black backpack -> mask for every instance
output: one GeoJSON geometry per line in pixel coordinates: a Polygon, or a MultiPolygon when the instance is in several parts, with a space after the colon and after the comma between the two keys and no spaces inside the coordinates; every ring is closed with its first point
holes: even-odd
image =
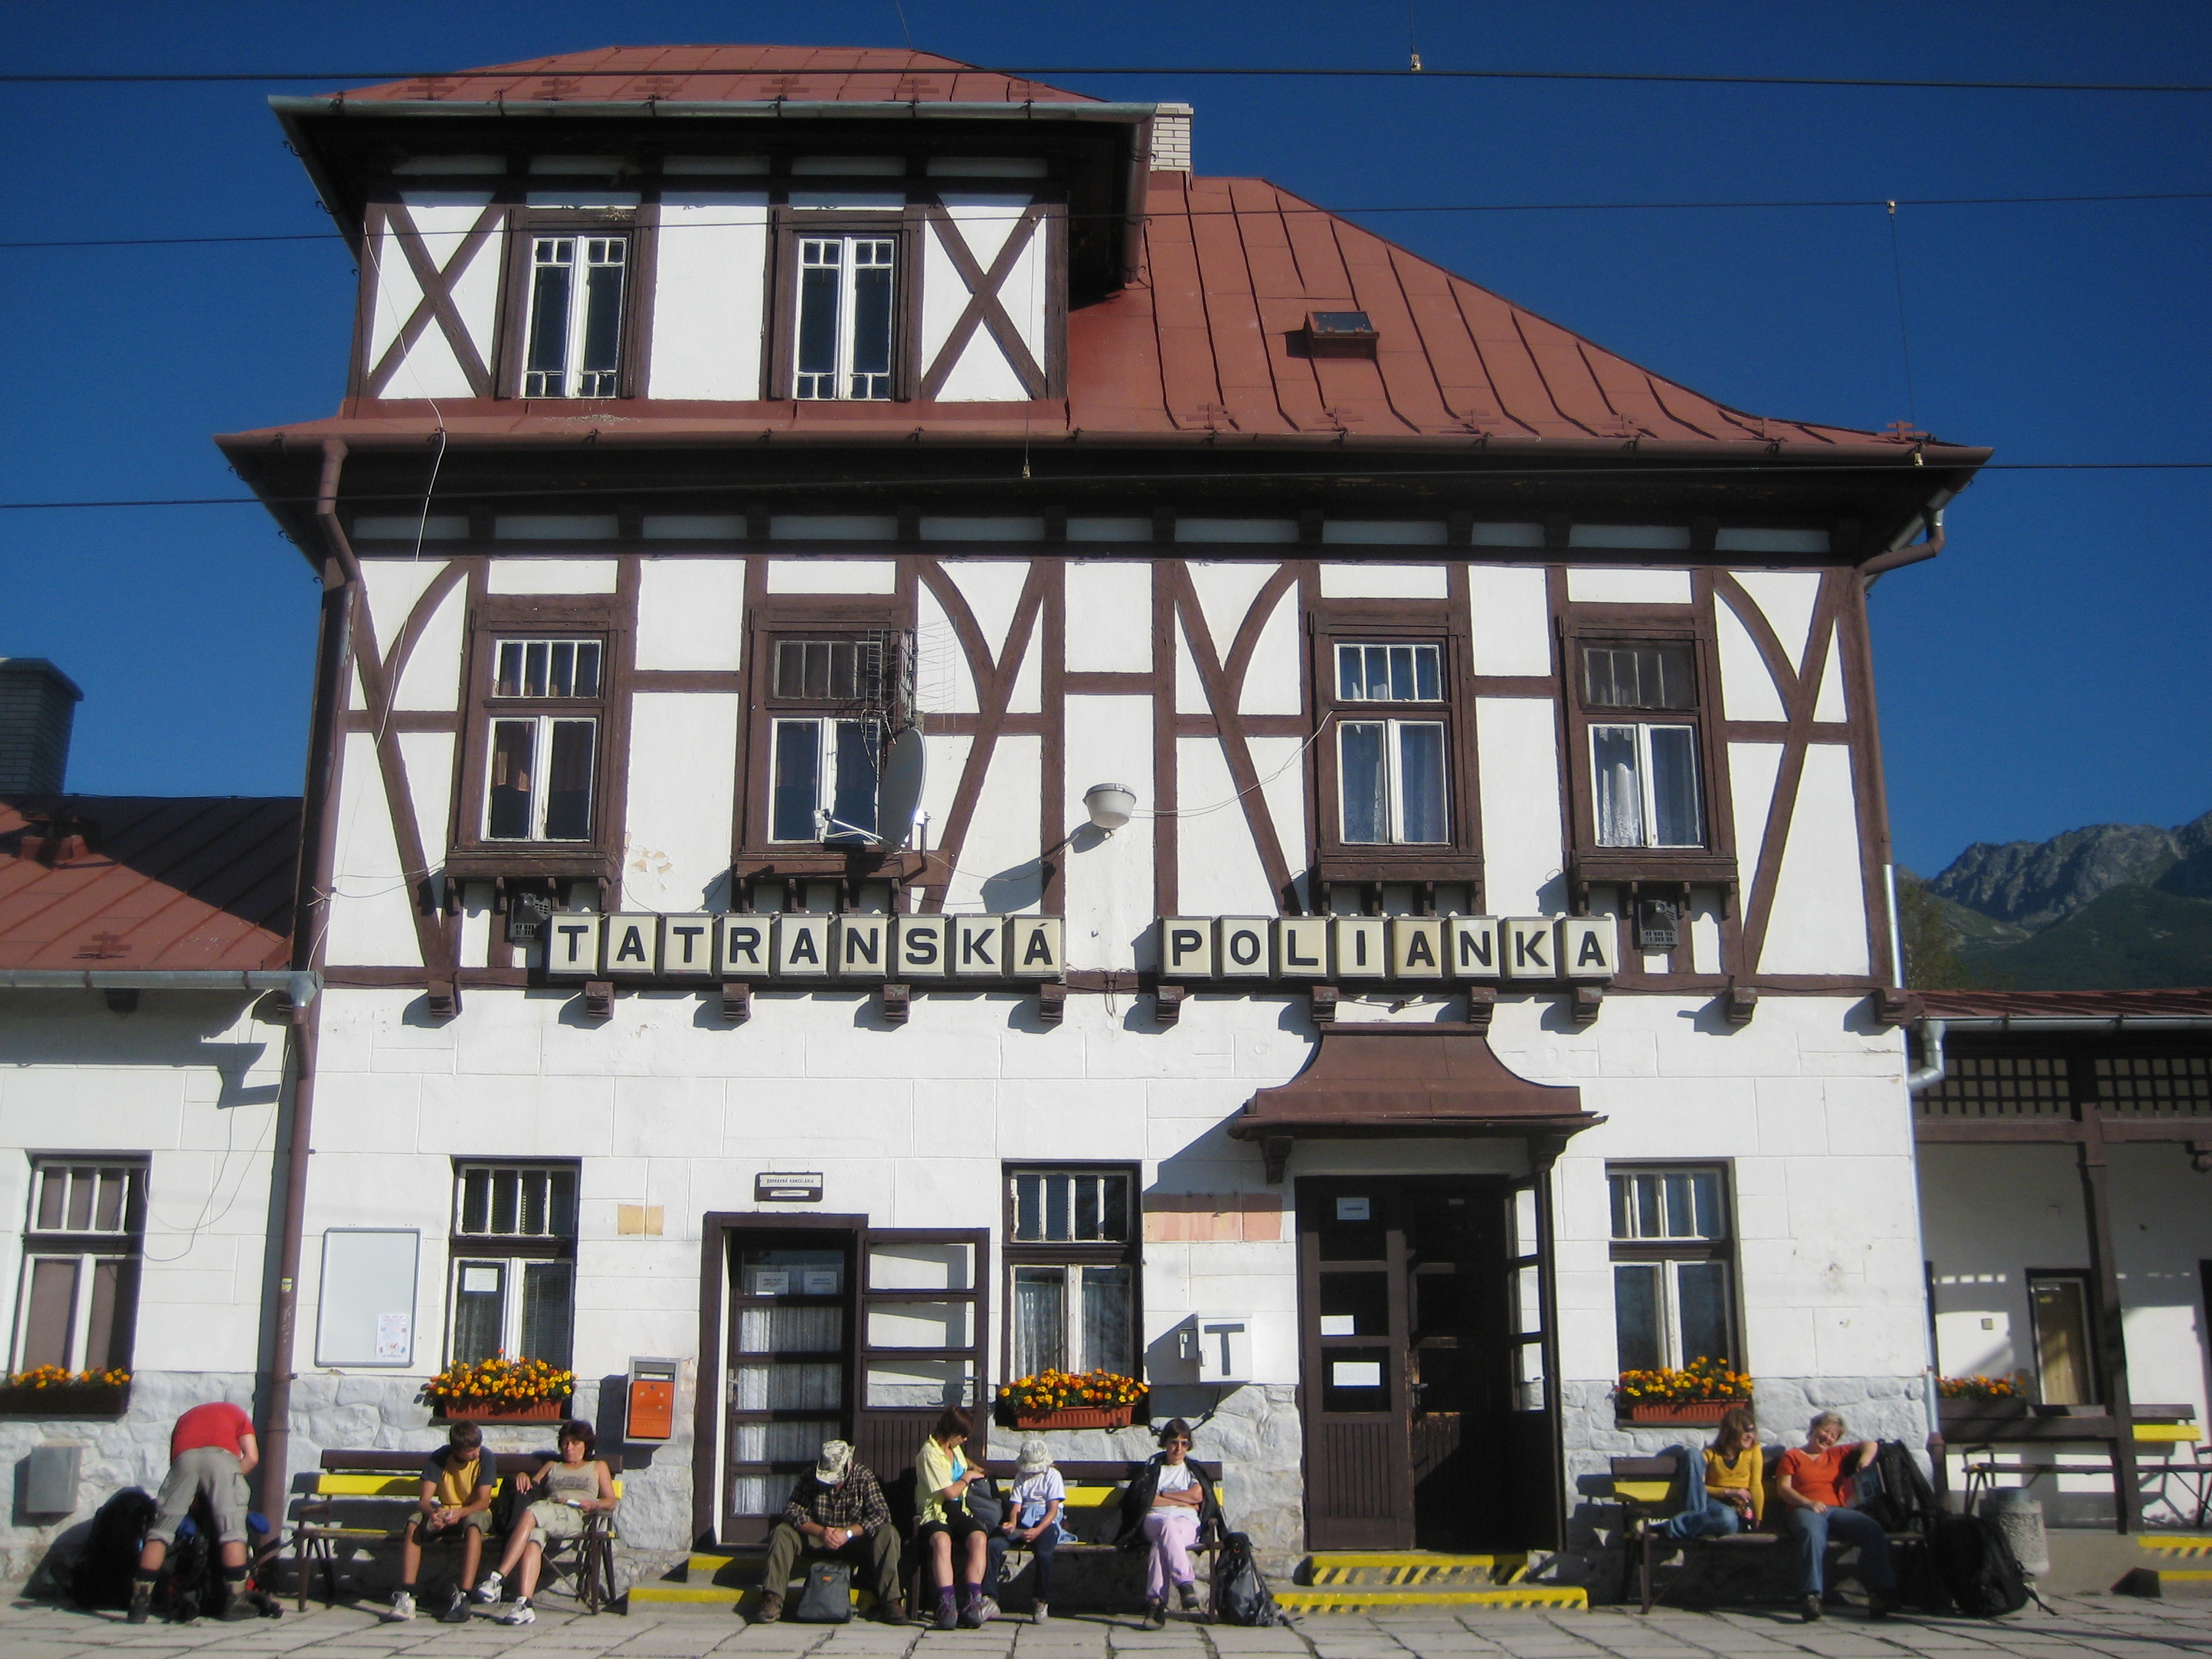
{"type": "Polygon", "coordinates": [[[188,1530],[180,1527],[175,1541],[167,1553],[152,1595],[152,1609],[157,1616],[173,1622],[189,1623],[204,1615],[220,1614],[227,1600],[216,1552],[211,1548],[204,1532],[197,1528],[188,1530]]]}
{"type": "Polygon", "coordinates": [[[103,1504],[94,1517],[83,1549],[71,1570],[68,1588],[73,1601],[88,1609],[124,1609],[129,1605],[132,1582],[148,1530],[157,1513],[156,1501],[142,1489],[132,1487],[119,1491],[103,1504]]]}
{"type": "Polygon", "coordinates": [[[1927,1531],[1942,1515],[1931,1486],[1901,1441],[1882,1441],[1872,1467],[1858,1472],[1854,1507],[1877,1521],[1888,1534],[1927,1531]]]}
{"type": "Polygon", "coordinates": [[[2031,1598],[2032,1592],[2006,1539],[1993,1522],[1985,1517],[1947,1516],[1937,1523],[1930,1543],[1936,1572],[1958,1611],[1968,1616],[1991,1619],[2018,1612],[2031,1598]]]}
{"type": "Polygon", "coordinates": [[[1214,1568],[1220,1586],[1218,1602],[1220,1620],[1225,1624],[1241,1626],[1271,1626],[1281,1623],[1281,1615],[1253,1556],[1249,1536],[1239,1531],[1225,1534],[1214,1568]]]}

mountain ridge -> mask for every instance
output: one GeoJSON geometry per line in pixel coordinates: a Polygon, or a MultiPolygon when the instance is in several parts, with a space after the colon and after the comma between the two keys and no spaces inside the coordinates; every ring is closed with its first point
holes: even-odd
{"type": "Polygon", "coordinates": [[[1996,921],[2037,931],[2066,921],[2115,888],[2138,884],[2185,897],[2212,898],[2212,811],[2172,830],[2151,825],[2103,823],[2068,830],[2045,842],[1976,842],[1926,884],[1929,894],[1996,921]]]}

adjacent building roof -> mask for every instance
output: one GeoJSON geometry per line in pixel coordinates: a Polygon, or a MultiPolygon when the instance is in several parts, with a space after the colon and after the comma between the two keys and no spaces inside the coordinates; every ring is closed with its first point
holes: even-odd
{"type": "Polygon", "coordinates": [[[150,798],[51,795],[0,797],[0,969],[265,969],[288,966],[301,803],[295,798],[150,798]]]}
{"type": "Polygon", "coordinates": [[[2142,1019],[2212,1018],[2212,987],[2124,990],[2015,991],[1944,990],[1918,993],[1929,1018],[1947,1019],[2006,1018],[2024,1021],[2048,1019],[2142,1019]]]}
{"type": "Polygon", "coordinates": [[[556,101],[616,103],[793,101],[1016,103],[1098,101],[1081,94],[911,49],[708,45],[609,47],[532,59],[459,75],[421,77],[330,94],[346,104],[433,100],[461,104],[556,101]]]}

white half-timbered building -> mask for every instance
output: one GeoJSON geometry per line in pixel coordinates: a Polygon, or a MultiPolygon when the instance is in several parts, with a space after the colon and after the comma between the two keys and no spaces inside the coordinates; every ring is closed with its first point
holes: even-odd
{"type": "Polygon", "coordinates": [[[880,1471],[903,1470],[935,1409],[1049,1366],[1136,1372],[1224,1466],[1229,1513],[1275,1559],[1326,1547],[1551,1548],[1587,1541],[1606,1455],[1682,1436],[1616,1420],[1616,1373],[1711,1355],[1748,1370],[1777,1434],[1832,1403],[1863,1431],[1922,1439],[1929,1340],[1864,592],[1881,570],[1936,551],[1942,511],[1986,451],[1744,414],[1665,380],[1264,180],[1194,176],[1187,107],[1100,102],[918,54],[724,47],[614,51],[276,105],[286,133],[361,261],[349,384],[336,416],[219,440],[325,583],[294,968],[322,976],[296,1030],[272,1251],[272,1348],[223,1362],[262,1373],[278,1485],[329,1447],[430,1443],[425,1376],[499,1349],[574,1364],[580,1409],[618,1439],[634,1363],[675,1362],[673,1437],[627,1447],[627,1537],[663,1549],[756,1541],[817,1441],[845,1434],[880,1471]]]}

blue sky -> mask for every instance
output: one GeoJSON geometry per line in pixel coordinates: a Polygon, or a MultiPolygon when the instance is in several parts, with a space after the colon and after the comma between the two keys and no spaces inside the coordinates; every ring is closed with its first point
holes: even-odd
{"type": "MultiPolygon", "coordinates": [[[[1328,205],[1979,196],[2212,190],[2212,97],[1522,83],[1220,80],[1058,76],[1085,92],[1193,101],[1200,173],[1262,174],[1328,205]]],[[[2203,712],[2211,701],[2212,472],[1988,475],[1954,507],[1945,556],[1884,580],[1873,601],[1891,804],[1900,859],[1932,873],[1971,841],[2042,837],[2085,822],[2180,822],[2212,807],[2203,712]]],[[[353,278],[341,243],[0,252],[18,410],[0,456],[0,501],[223,495],[235,488],[208,434],[330,413],[341,393],[353,278]]],[[[2211,202],[1902,210],[1899,228],[1919,422],[2014,461],[2212,460],[2211,202]]],[[[70,781],[85,792],[286,793],[300,787],[313,653],[313,580],[255,507],[0,514],[0,654],[52,657],[85,686],[70,781]]],[[[1876,428],[1908,414],[1889,228],[1881,209],[1376,215],[1371,227],[1643,363],[1753,411],[1876,428]]],[[[1572,3],[1480,8],[1417,0],[1412,26],[1429,67],[2212,82],[2212,9],[2191,5],[1572,3]]],[[[9,64],[16,70],[374,70],[468,66],[615,43],[732,40],[902,45],[894,0],[817,0],[813,6],[339,3],[316,6],[78,4],[12,14],[9,64]]],[[[18,159],[7,239],[304,231],[327,226],[262,100],[332,82],[0,89],[0,144],[18,159]]],[[[915,46],[978,62],[1402,66],[1409,46],[1406,5],[1126,2],[1086,8],[902,0],[915,46]]]]}

